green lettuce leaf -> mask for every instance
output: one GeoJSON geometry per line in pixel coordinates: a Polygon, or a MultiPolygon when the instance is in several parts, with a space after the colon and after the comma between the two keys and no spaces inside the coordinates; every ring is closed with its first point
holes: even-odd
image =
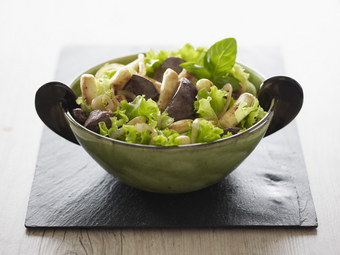
{"type": "Polygon", "coordinates": [[[175,146],[179,145],[180,141],[179,139],[175,139],[180,135],[174,130],[164,129],[166,130],[157,130],[158,134],[158,136],[156,136],[152,139],[154,139],[154,145],[159,146],[175,146]]]}
{"type": "Polygon", "coordinates": [[[104,69],[102,78],[111,79],[117,71],[118,70],[114,70],[114,69],[112,70],[105,70],[104,69]]]}
{"type": "Polygon", "coordinates": [[[176,52],[172,52],[173,55],[177,57],[181,58],[189,62],[191,62],[193,61],[199,64],[203,64],[203,60],[206,53],[207,49],[206,47],[199,47],[196,49],[191,45],[190,44],[186,44],[180,49],[176,52]]]}
{"type": "Polygon", "coordinates": [[[119,107],[118,107],[116,111],[112,113],[114,114],[113,115],[119,120],[121,119],[123,120],[123,124],[125,124],[129,121],[129,117],[125,114],[125,110],[124,110],[119,107]]]}
{"type": "Polygon", "coordinates": [[[231,74],[238,80],[243,84],[245,85],[247,91],[255,96],[256,94],[256,89],[254,85],[248,80],[250,75],[251,74],[246,73],[244,68],[240,65],[236,63],[230,71],[231,74]]]}
{"type": "MultiPolygon", "coordinates": [[[[223,129],[220,128],[215,126],[210,122],[203,119],[201,121],[200,119],[198,133],[196,140],[196,143],[204,143],[213,141],[221,139],[221,135],[223,134],[223,129]]],[[[192,125],[192,124],[190,124],[190,127],[188,133],[188,135],[191,139],[192,125]]]]}
{"type": "MultiPolygon", "coordinates": [[[[147,130],[143,132],[140,132],[136,131],[136,127],[133,125],[123,125],[123,128],[125,132],[125,134],[119,137],[119,140],[124,141],[129,143],[140,144],[148,145],[150,143],[152,135],[150,130],[147,130]]],[[[154,143],[153,145],[158,146],[176,146],[180,143],[179,139],[176,139],[179,135],[176,131],[167,129],[163,130],[162,131],[157,129],[158,136],[153,137],[154,143]]]]}
{"type": "Polygon", "coordinates": [[[223,138],[226,138],[231,136],[234,135],[230,132],[227,132],[227,134],[225,134],[221,137],[223,138]]]}
{"type": "Polygon", "coordinates": [[[105,95],[109,97],[110,98],[112,98],[111,91],[110,80],[106,78],[101,78],[99,79],[95,79],[96,83],[97,95],[105,95]]]}
{"type": "Polygon", "coordinates": [[[111,127],[112,128],[108,129],[105,122],[99,122],[99,126],[100,132],[101,135],[110,137],[110,134],[119,128],[124,124],[125,120],[122,118],[123,119],[118,119],[115,117],[111,118],[110,117],[111,123],[111,127]]]}
{"type": "Polygon", "coordinates": [[[195,107],[197,111],[197,113],[201,118],[212,117],[217,118],[217,114],[216,113],[212,107],[210,102],[212,101],[212,98],[210,97],[206,98],[203,98],[198,101],[195,103],[195,107]]]}
{"type": "Polygon", "coordinates": [[[124,128],[125,134],[121,137],[123,138],[125,142],[131,143],[148,145],[150,143],[151,137],[151,131],[149,130],[144,131],[144,132],[137,132],[135,126],[131,125],[123,125],[123,130],[124,128]]]}
{"type": "Polygon", "coordinates": [[[147,76],[152,77],[154,76],[154,70],[161,65],[161,64],[166,58],[171,57],[177,57],[183,59],[187,61],[192,61],[196,63],[203,64],[203,59],[207,50],[205,47],[200,47],[196,49],[191,45],[190,44],[186,44],[181,48],[177,50],[171,51],[164,50],[160,50],[157,52],[153,50],[149,50],[145,55],[146,66],[147,70],[147,76]]]}
{"type": "Polygon", "coordinates": [[[105,136],[109,136],[109,129],[107,127],[105,122],[100,122],[98,123],[100,131],[100,135],[105,136]]]}
{"type": "Polygon", "coordinates": [[[130,120],[138,116],[145,116],[148,120],[148,124],[156,128],[159,111],[159,110],[157,106],[157,103],[151,99],[145,100],[144,95],[142,96],[138,95],[135,100],[135,103],[129,103],[125,101],[126,100],[121,101],[122,110],[125,111],[125,114],[130,120]]]}
{"type": "Polygon", "coordinates": [[[243,128],[248,128],[255,124],[256,123],[264,117],[266,113],[263,109],[259,104],[258,98],[254,98],[253,102],[252,103],[249,107],[244,107],[246,106],[244,102],[241,103],[235,113],[235,116],[239,124],[236,126],[243,128]]]}
{"type": "Polygon", "coordinates": [[[161,129],[164,129],[174,122],[174,118],[170,117],[166,111],[164,111],[161,115],[161,129]]]}
{"type": "Polygon", "coordinates": [[[171,56],[171,52],[166,50],[161,50],[157,52],[153,51],[155,50],[150,49],[145,55],[146,68],[147,74],[145,74],[149,77],[153,77],[155,69],[159,67],[164,60],[170,56],[171,56]]]}
{"type": "Polygon", "coordinates": [[[223,109],[226,102],[226,97],[228,94],[228,92],[224,90],[219,89],[215,86],[213,86],[212,85],[210,93],[206,88],[202,89],[198,92],[196,97],[197,99],[194,104],[195,109],[200,116],[201,117],[217,117],[217,116],[223,109]]]}
{"type": "Polygon", "coordinates": [[[79,106],[80,104],[81,109],[85,111],[87,116],[89,115],[92,110],[92,109],[91,105],[87,105],[83,97],[78,97],[76,100],[76,102],[79,106]]]}

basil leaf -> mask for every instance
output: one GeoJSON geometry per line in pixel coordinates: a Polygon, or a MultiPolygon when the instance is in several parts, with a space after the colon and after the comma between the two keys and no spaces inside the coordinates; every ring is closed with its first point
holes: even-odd
{"type": "Polygon", "coordinates": [[[210,72],[211,76],[225,76],[235,64],[237,51],[237,44],[235,38],[226,38],[216,43],[209,48],[204,58],[204,67],[210,72]]]}
{"type": "Polygon", "coordinates": [[[185,69],[191,74],[198,79],[200,79],[204,78],[209,79],[211,75],[210,74],[208,70],[204,67],[199,65],[195,62],[185,62],[179,65],[185,69]]]}

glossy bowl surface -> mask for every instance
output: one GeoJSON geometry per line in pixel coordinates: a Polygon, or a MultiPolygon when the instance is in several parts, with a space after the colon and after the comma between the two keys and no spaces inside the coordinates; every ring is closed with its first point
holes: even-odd
{"type": "MultiPolygon", "coordinates": [[[[147,191],[159,193],[183,193],[198,190],[209,186],[216,183],[225,177],[238,167],[249,155],[261,140],[266,132],[273,116],[273,112],[269,111],[265,117],[258,123],[246,131],[240,134],[213,142],[204,144],[184,145],[176,147],[159,147],[155,146],[131,144],[101,136],[87,129],[75,121],[69,112],[65,109],[64,114],[66,119],[79,143],[98,164],[108,172],[121,181],[135,188],[147,191]]],[[[261,75],[246,66],[242,65],[250,75],[249,79],[258,89],[264,79],[261,75]]],[[[136,59],[137,55],[133,55],[109,61],[125,64],[127,64],[136,59]]],[[[81,74],[71,85],[72,89],[77,96],[81,95],[79,83],[81,74]]],[[[101,64],[83,73],[95,74],[103,64],[101,64]]]]}

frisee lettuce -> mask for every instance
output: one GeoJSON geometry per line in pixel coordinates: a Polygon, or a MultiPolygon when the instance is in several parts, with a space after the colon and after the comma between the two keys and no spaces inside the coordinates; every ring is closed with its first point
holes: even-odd
{"type": "Polygon", "coordinates": [[[92,110],[92,109],[91,105],[87,105],[83,97],[79,97],[76,99],[76,103],[81,107],[81,109],[85,111],[87,116],[89,115],[92,110]]]}
{"type": "Polygon", "coordinates": [[[174,122],[174,118],[170,117],[166,111],[164,111],[161,115],[161,129],[164,129],[174,122]]]}
{"type": "MultiPolygon", "coordinates": [[[[157,126],[158,117],[160,113],[156,102],[151,99],[145,100],[144,96],[137,96],[134,103],[129,103],[124,100],[121,103],[122,107],[113,112],[114,117],[110,118],[112,124],[109,129],[104,122],[99,122],[100,134],[104,136],[110,137],[111,133],[120,128],[124,129],[124,133],[116,139],[130,143],[143,144],[149,144],[151,140],[152,136],[150,129],[142,132],[137,131],[135,125],[125,125],[132,119],[139,116],[143,116],[147,118],[148,125],[155,127],[157,126]]],[[[167,112],[163,112],[160,116],[161,124],[161,128],[166,130],[155,129],[157,133],[157,136],[153,137],[154,141],[154,145],[161,146],[175,146],[179,145],[179,139],[175,139],[180,135],[176,131],[172,130],[164,129],[172,123],[175,120],[169,116],[167,112]]]]}
{"type": "Polygon", "coordinates": [[[195,108],[198,115],[202,118],[212,117],[217,118],[217,115],[211,105],[212,98],[210,97],[206,97],[208,98],[203,98],[198,101],[195,102],[195,108]]]}
{"type": "Polygon", "coordinates": [[[223,109],[226,102],[226,97],[228,94],[228,92],[224,90],[219,89],[215,86],[212,86],[209,91],[205,88],[204,88],[199,91],[198,92],[196,97],[197,99],[194,104],[195,109],[200,116],[203,117],[217,117],[217,116],[222,110],[223,109]],[[213,111],[215,113],[212,113],[212,109],[213,111]]]}
{"type": "Polygon", "coordinates": [[[250,106],[246,107],[244,103],[241,103],[235,113],[235,116],[238,122],[239,122],[237,126],[241,128],[246,128],[246,129],[250,127],[259,121],[264,117],[266,113],[263,109],[259,104],[259,99],[255,98],[250,106]]]}
{"type": "Polygon", "coordinates": [[[140,132],[136,131],[136,127],[133,125],[123,125],[123,128],[125,132],[125,134],[121,136],[121,139],[124,139],[125,142],[139,144],[143,144],[148,145],[151,139],[151,131],[149,130],[145,130],[144,132],[140,132]]]}
{"type": "Polygon", "coordinates": [[[191,45],[190,44],[186,44],[181,48],[177,50],[174,51],[160,50],[157,52],[151,49],[145,55],[145,59],[147,71],[147,76],[152,77],[153,77],[155,69],[160,66],[163,61],[169,57],[176,57],[181,58],[187,61],[192,61],[196,63],[202,64],[203,62],[203,57],[204,57],[207,50],[208,49],[204,47],[200,47],[196,49],[191,45]]]}
{"type": "Polygon", "coordinates": [[[100,132],[101,135],[110,137],[111,133],[115,131],[119,128],[124,124],[125,124],[125,119],[123,118],[119,119],[115,117],[114,118],[110,118],[111,122],[111,128],[108,129],[105,122],[99,122],[99,126],[100,132]]]}
{"type": "Polygon", "coordinates": [[[180,141],[180,140],[176,138],[180,135],[174,130],[165,129],[163,130],[157,130],[158,134],[158,136],[156,136],[153,138],[154,142],[154,145],[159,146],[167,146],[167,147],[171,146],[175,146],[179,145],[180,141]]]}
{"type": "Polygon", "coordinates": [[[245,85],[247,92],[252,93],[250,94],[256,95],[256,89],[254,85],[248,80],[250,75],[247,73],[246,73],[244,68],[240,65],[236,63],[232,68],[231,67],[230,73],[243,84],[245,85]]]}
{"type": "MultiPolygon", "coordinates": [[[[196,143],[205,143],[215,141],[221,139],[221,135],[223,134],[223,129],[220,128],[215,126],[210,122],[204,119],[203,119],[199,121],[199,126],[197,136],[196,140],[195,138],[196,143]]],[[[188,133],[188,135],[191,139],[193,126],[190,122],[190,127],[188,133]]]]}
{"type": "Polygon", "coordinates": [[[144,95],[142,96],[138,95],[135,100],[134,103],[129,103],[125,100],[121,101],[121,110],[125,111],[125,114],[129,119],[130,120],[138,116],[143,116],[147,118],[148,120],[148,124],[156,128],[159,111],[158,107],[156,102],[151,99],[145,100],[144,95]]]}
{"type": "Polygon", "coordinates": [[[151,131],[147,130],[140,132],[136,130],[136,126],[132,125],[126,125],[121,123],[123,123],[122,119],[118,120],[117,118],[111,118],[112,123],[112,127],[108,129],[104,121],[99,123],[100,130],[100,134],[104,136],[110,137],[110,134],[116,130],[120,127],[124,130],[124,133],[117,138],[119,140],[130,143],[149,145],[152,138],[154,140],[153,145],[160,146],[179,146],[180,140],[176,138],[180,135],[175,130],[171,130],[167,129],[161,130],[156,129],[157,135],[153,137],[151,131]]]}
{"type": "Polygon", "coordinates": [[[111,87],[110,80],[106,78],[101,78],[99,79],[95,79],[96,83],[97,96],[98,95],[105,95],[109,97],[110,98],[112,98],[111,91],[111,87]]]}

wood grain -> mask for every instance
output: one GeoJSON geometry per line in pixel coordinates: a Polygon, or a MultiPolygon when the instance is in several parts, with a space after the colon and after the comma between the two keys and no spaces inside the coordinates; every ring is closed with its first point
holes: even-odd
{"type": "MultiPolygon", "coordinates": [[[[40,230],[27,230],[28,237],[33,237],[36,241],[35,249],[31,251],[33,253],[38,250],[38,254],[71,254],[75,252],[78,254],[122,254],[121,231],[119,230],[114,231],[108,230],[101,231],[93,230],[61,230],[63,229],[49,230],[42,229],[40,230]]],[[[27,246],[31,246],[31,242],[29,242],[27,246]]]]}
{"type": "Polygon", "coordinates": [[[136,230],[132,229],[118,230],[27,230],[27,242],[24,242],[23,251],[36,254],[71,254],[75,252],[78,254],[117,254],[121,255],[134,254],[230,254],[296,254],[293,252],[299,250],[299,254],[318,254],[316,250],[311,249],[311,246],[305,243],[305,239],[315,236],[317,231],[313,229],[298,230],[294,229],[281,230],[269,229],[233,229],[229,230],[221,229],[160,229],[136,230]]]}

